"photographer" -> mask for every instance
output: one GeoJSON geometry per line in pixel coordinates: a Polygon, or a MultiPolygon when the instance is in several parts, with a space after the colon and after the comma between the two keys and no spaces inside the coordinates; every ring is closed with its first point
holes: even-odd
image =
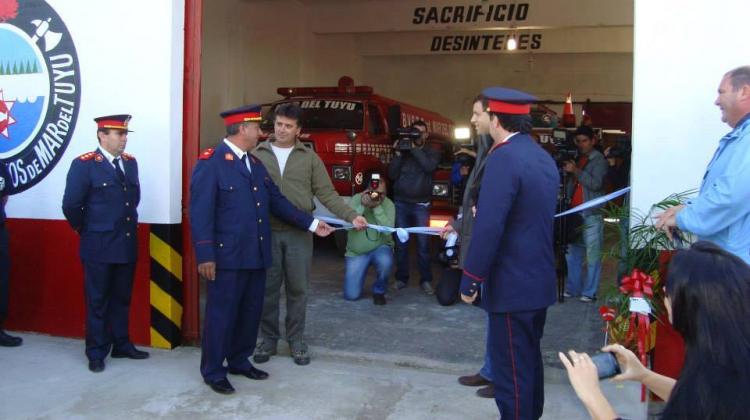
{"type": "MultiPolygon", "coordinates": [[[[428,226],[432,192],[432,174],[436,169],[439,162],[439,156],[437,152],[429,147],[425,147],[428,138],[427,125],[422,121],[416,121],[410,127],[421,132],[420,137],[414,140],[400,139],[394,143],[394,157],[390,163],[388,170],[389,177],[393,183],[394,196],[396,212],[396,227],[428,226]]],[[[421,287],[424,292],[430,295],[434,294],[431,284],[432,276],[430,264],[429,237],[425,235],[415,235],[417,240],[418,260],[421,287]]],[[[409,277],[409,248],[408,243],[396,242],[396,258],[397,266],[395,288],[400,289],[406,288],[409,277]]]]}
{"type": "MultiPolygon", "coordinates": [[[[747,299],[750,294],[750,267],[739,258],[710,242],[700,241],[687,250],[678,251],[670,263],[664,301],[670,321],[685,343],[685,363],[678,380],[657,374],[643,366],[633,352],[620,345],[610,345],[601,350],[614,353],[622,373],[614,377],[614,381],[631,380],[640,382],[665,401],[666,406],[661,414],[661,419],[745,419],[750,411],[750,401],[745,394],[750,387],[750,365],[746,362],[750,356],[750,326],[745,320],[750,316],[750,306],[747,299]]],[[[593,419],[616,419],[617,415],[601,392],[596,367],[587,354],[569,351],[570,360],[560,352],[559,356],[567,371],[571,384],[593,419]]]]}
{"type": "Polygon", "coordinates": [[[472,169],[474,166],[477,158],[477,154],[475,151],[462,147],[454,152],[454,161],[451,168],[451,183],[456,187],[464,189],[467,181],[472,169]]]}
{"type": "MultiPolygon", "coordinates": [[[[566,257],[568,272],[568,279],[564,296],[569,297],[580,296],[581,302],[592,302],[595,298],[599,285],[601,269],[601,250],[603,238],[603,219],[597,207],[580,212],[582,235],[570,240],[567,250],[566,257]],[[582,272],[584,254],[587,267],[585,281],[582,272]]],[[[595,147],[596,140],[593,130],[587,126],[581,126],[575,132],[575,141],[580,154],[577,162],[571,161],[564,162],[563,169],[569,176],[565,185],[567,196],[571,197],[569,209],[606,194],[604,180],[607,173],[607,163],[603,155],[595,147]]]]}
{"type": "MultiPolygon", "coordinates": [[[[606,192],[608,193],[620,190],[629,186],[630,162],[629,164],[630,152],[630,148],[618,143],[617,145],[606,148],[604,154],[609,166],[607,174],[605,178],[606,192]]],[[[617,268],[617,283],[619,287],[622,278],[627,272],[627,267],[626,258],[628,247],[628,240],[621,240],[620,243],[618,267],[617,268]]],[[[618,225],[620,238],[626,238],[629,227],[629,217],[624,211],[620,215],[618,225]]],[[[613,200],[611,204],[617,206],[629,209],[629,194],[613,200]]]]}
{"type": "MultiPolygon", "coordinates": [[[[376,280],[372,286],[373,300],[374,305],[382,305],[386,304],[385,294],[388,280],[393,264],[393,250],[394,242],[391,234],[379,232],[369,228],[359,231],[351,229],[348,233],[345,261],[344,296],[345,300],[357,300],[361,296],[367,272],[371,264],[376,268],[376,280]]],[[[386,197],[385,183],[380,180],[379,174],[372,174],[366,190],[353,196],[350,201],[350,206],[370,224],[393,227],[395,216],[394,203],[386,197]]]]}

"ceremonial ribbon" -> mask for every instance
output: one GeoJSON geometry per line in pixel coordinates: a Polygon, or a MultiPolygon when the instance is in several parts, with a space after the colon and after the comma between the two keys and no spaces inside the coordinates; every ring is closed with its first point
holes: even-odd
{"type": "MultiPolygon", "coordinates": [[[[427,227],[418,227],[396,228],[368,223],[367,227],[382,233],[393,233],[395,232],[400,242],[405,243],[409,238],[409,233],[420,234],[425,234],[438,236],[443,228],[427,227]]],[[[317,218],[329,224],[341,226],[339,229],[349,229],[353,228],[353,225],[341,219],[324,216],[318,216],[317,218]]]]}
{"type": "MultiPolygon", "coordinates": [[[[643,298],[644,296],[653,297],[653,291],[654,279],[650,276],[637,269],[633,269],[630,275],[623,278],[619,289],[623,294],[638,298],[643,298]]],[[[638,322],[637,330],[638,328],[637,346],[641,362],[645,367],[647,364],[647,356],[646,349],[649,348],[650,330],[650,319],[649,314],[631,311],[627,339],[630,340],[635,333],[636,325],[636,318],[638,322]]],[[[646,397],[642,388],[642,400],[646,397]]]]}
{"type": "MultiPolygon", "coordinates": [[[[439,235],[442,228],[426,227],[395,228],[386,226],[372,224],[368,224],[367,227],[383,233],[391,233],[395,232],[399,240],[404,244],[408,239],[410,233],[416,234],[439,235]]],[[[625,194],[630,191],[630,187],[627,187],[610,194],[588,201],[580,205],[554,216],[559,217],[578,212],[594,207],[625,194]]],[[[353,225],[341,219],[324,216],[317,216],[317,219],[321,220],[329,224],[340,226],[338,229],[352,229],[353,225]]]]}
{"type": "Polygon", "coordinates": [[[631,187],[627,187],[622,189],[601,197],[596,198],[585,202],[580,205],[558,214],[554,217],[561,217],[570,214],[576,213],[594,207],[598,206],[608,201],[623,195],[629,192],[631,187]]]}

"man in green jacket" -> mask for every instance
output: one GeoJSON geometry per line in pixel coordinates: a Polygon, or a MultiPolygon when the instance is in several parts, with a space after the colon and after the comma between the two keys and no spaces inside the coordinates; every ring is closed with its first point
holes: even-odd
{"type": "MultiPolygon", "coordinates": [[[[366,275],[370,265],[374,265],[376,272],[376,280],[372,286],[373,300],[374,305],[386,305],[385,293],[390,273],[394,262],[393,251],[394,244],[392,234],[377,231],[370,228],[361,231],[351,230],[348,233],[345,261],[344,298],[348,300],[358,300],[362,293],[366,275]]],[[[384,226],[393,227],[395,223],[395,207],[392,201],[386,197],[385,183],[381,182],[379,174],[372,174],[366,190],[352,197],[350,205],[356,212],[364,216],[368,223],[384,226]]]]}
{"type": "MultiPolygon", "coordinates": [[[[313,239],[310,232],[301,231],[273,217],[271,221],[272,235],[272,265],[267,274],[261,329],[262,340],[257,346],[254,356],[255,363],[264,363],[277,352],[277,344],[280,337],[279,320],[280,312],[279,305],[281,284],[284,280],[286,295],[286,336],[295,364],[306,365],[310,362],[307,346],[304,341],[304,333],[309,276],[313,249],[313,239]]],[[[315,197],[336,216],[350,222],[359,230],[367,226],[366,220],[355,212],[336,192],[323,162],[312,149],[306,147],[296,139],[300,132],[302,111],[296,104],[286,103],[278,106],[274,112],[274,140],[262,143],[252,152],[265,166],[272,179],[287,199],[299,209],[312,213],[315,197]]]]}

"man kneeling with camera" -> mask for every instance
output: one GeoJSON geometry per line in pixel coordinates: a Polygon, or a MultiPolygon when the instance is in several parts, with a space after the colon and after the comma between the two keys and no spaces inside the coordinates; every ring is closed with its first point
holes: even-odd
{"type": "MultiPolygon", "coordinates": [[[[345,262],[344,299],[349,300],[356,300],[361,296],[367,272],[370,265],[374,265],[376,272],[376,280],[372,286],[373,300],[374,305],[386,305],[385,293],[389,276],[393,265],[393,252],[394,242],[390,233],[385,233],[368,228],[360,231],[352,230],[348,232],[345,262]]],[[[368,223],[377,225],[393,227],[395,220],[395,207],[392,201],[386,197],[385,183],[381,181],[379,174],[371,174],[367,189],[351,198],[350,205],[357,213],[365,217],[368,223]]]]}

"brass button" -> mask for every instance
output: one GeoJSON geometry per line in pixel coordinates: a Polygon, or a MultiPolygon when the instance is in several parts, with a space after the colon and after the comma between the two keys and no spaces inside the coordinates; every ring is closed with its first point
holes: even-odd
{"type": "Polygon", "coordinates": [[[103,183],[103,186],[106,187],[107,185],[107,183],[103,183]]]}
{"type": "Polygon", "coordinates": [[[254,186],[253,189],[253,191],[258,191],[258,190],[257,186],[254,186]]]}
{"type": "Polygon", "coordinates": [[[256,204],[257,207],[260,207],[261,205],[260,201],[259,203],[258,201],[256,204]]]}

